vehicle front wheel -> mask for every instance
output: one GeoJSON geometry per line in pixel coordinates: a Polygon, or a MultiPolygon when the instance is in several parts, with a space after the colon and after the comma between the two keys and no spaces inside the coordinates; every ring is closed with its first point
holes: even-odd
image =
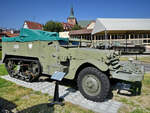
{"type": "Polygon", "coordinates": [[[99,70],[93,67],[89,67],[85,68],[79,73],[78,78],[78,88],[82,95],[86,98],[93,101],[97,102],[101,102],[105,100],[109,92],[110,88],[110,83],[108,77],[103,73],[99,70]]]}

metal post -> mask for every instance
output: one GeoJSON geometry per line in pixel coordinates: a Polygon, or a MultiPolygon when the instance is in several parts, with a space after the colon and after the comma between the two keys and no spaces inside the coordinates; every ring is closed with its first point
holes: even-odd
{"type": "Polygon", "coordinates": [[[125,52],[127,52],[127,37],[128,33],[126,36],[126,48],[125,52]]]}
{"type": "Polygon", "coordinates": [[[81,34],[80,41],[80,48],[82,45],[82,36],[81,34]]]}
{"type": "Polygon", "coordinates": [[[93,36],[91,33],[91,46],[89,47],[93,47],[93,43],[92,39],[94,38],[92,38],[93,36]]]}
{"type": "Polygon", "coordinates": [[[57,81],[56,80],[55,85],[54,97],[54,101],[59,102],[59,86],[57,81]]]}
{"type": "Polygon", "coordinates": [[[52,102],[47,105],[51,107],[52,107],[57,104],[58,105],[64,106],[63,105],[65,104],[61,102],[63,101],[63,99],[59,97],[59,82],[57,81],[55,81],[55,88],[54,93],[54,97],[55,98],[48,100],[52,102]]]}
{"type": "Polygon", "coordinates": [[[105,40],[106,44],[105,45],[105,49],[107,49],[107,45],[108,47],[107,42],[107,32],[105,27],[105,40]]]}

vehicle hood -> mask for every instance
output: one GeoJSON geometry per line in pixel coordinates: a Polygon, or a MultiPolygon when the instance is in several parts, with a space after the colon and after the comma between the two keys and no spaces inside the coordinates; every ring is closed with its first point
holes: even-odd
{"type": "Polygon", "coordinates": [[[112,50],[104,50],[89,48],[71,48],[70,51],[71,56],[74,58],[82,60],[83,59],[96,59],[94,60],[98,59],[96,60],[102,60],[107,58],[107,56],[109,56],[115,52],[112,50]]]}

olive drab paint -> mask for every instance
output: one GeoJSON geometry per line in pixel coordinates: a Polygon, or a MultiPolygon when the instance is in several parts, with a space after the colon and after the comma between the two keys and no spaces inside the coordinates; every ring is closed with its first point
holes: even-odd
{"type": "MultiPolygon", "coordinates": [[[[143,80],[144,74],[144,68],[131,62],[131,61],[124,65],[119,64],[119,53],[112,50],[102,50],[90,48],[81,48],[77,45],[72,45],[68,40],[60,38],[56,35],[51,35],[53,36],[49,35],[54,33],[47,33],[42,31],[26,30],[29,32],[25,32],[25,38],[27,39],[20,39],[18,38],[22,38],[22,35],[12,40],[3,38],[2,47],[2,58],[3,62],[5,62],[7,58],[23,58],[25,59],[36,58],[40,64],[41,68],[41,72],[45,74],[52,75],[57,71],[66,73],[65,74],[65,78],[72,79],[77,78],[80,71],[85,68],[89,67],[93,67],[100,71],[108,76],[109,79],[113,78],[129,82],[140,82],[143,80]],[[33,37],[38,37],[39,38],[34,39],[33,37]],[[43,36],[47,37],[45,39],[41,39],[45,37],[43,36]],[[28,38],[32,37],[32,40],[28,38]]],[[[22,34],[24,34],[23,32],[22,30],[22,34]]]]}
{"type": "MultiPolygon", "coordinates": [[[[79,48],[78,46],[74,47],[72,45],[68,45],[64,46],[65,45],[60,45],[59,40],[36,40],[32,39],[35,41],[27,41],[23,42],[13,41],[3,41],[2,44],[2,51],[3,61],[8,55],[18,56],[35,57],[39,59],[41,65],[43,70],[43,73],[52,75],[55,71],[59,71],[66,72],[66,77],[72,79],[74,78],[79,67],[85,64],[89,64],[92,65],[102,71],[105,72],[109,70],[113,78],[121,79],[129,81],[141,81],[143,78],[143,70],[140,66],[132,65],[132,63],[128,63],[128,66],[125,67],[131,67],[129,72],[129,69],[123,70],[118,61],[119,58],[117,53],[111,50],[101,50],[89,48],[79,48]],[[119,64],[119,68],[115,68],[113,67],[119,64]],[[114,62],[116,62],[116,64],[110,64],[114,62]]],[[[22,31],[22,35],[24,34],[32,38],[32,32],[34,31],[33,35],[34,35],[34,37],[38,35],[38,34],[35,35],[35,30],[27,30],[26,34],[22,31]],[[27,33],[30,31],[29,35],[27,33]]],[[[46,35],[45,31],[44,32],[46,35]]]]}

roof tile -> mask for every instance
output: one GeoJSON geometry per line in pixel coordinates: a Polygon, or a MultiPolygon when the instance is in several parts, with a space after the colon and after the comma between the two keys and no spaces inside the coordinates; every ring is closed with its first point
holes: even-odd
{"type": "Polygon", "coordinates": [[[69,32],[69,35],[76,35],[87,34],[91,34],[92,33],[92,29],[82,29],[80,30],[74,30],[69,32]]]}
{"type": "Polygon", "coordinates": [[[42,24],[36,23],[38,22],[25,21],[26,22],[29,29],[42,30],[43,26],[42,24]]]}

